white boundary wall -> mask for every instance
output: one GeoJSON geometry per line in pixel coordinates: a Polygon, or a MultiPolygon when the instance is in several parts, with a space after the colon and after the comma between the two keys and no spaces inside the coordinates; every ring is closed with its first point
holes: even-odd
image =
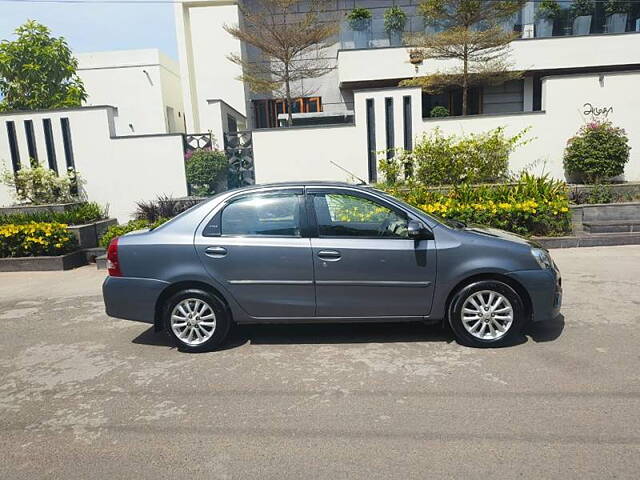
{"type": "MultiPolygon", "coordinates": [[[[0,164],[11,171],[12,166],[6,122],[14,122],[22,168],[29,168],[29,158],[24,124],[25,120],[33,120],[38,158],[42,165],[49,166],[42,119],[51,119],[58,171],[63,173],[67,167],[61,129],[61,118],[68,118],[75,166],[86,183],[84,188],[88,199],[109,206],[110,214],[121,222],[127,221],[135,210],[136,201],[153,199],[161,193],[178,197],[187,195],[181,134],[116,137],[114,123],[115,108],[106,106],[22,113],[0,114],[0,164]]],[[[0,206],[14,203],[13,191],[0,184],[0,206]]]]}
{"type": "MultiPolygon", "coordinates": [[[[254,131],[254,153],[257,182],[314,179],[342,181],[349,177],[328,162],[333,160],[367,181],[367,137],[365,107],[367,98],[375,101],[376,151],[386,149],[385,131],[384,98],[394,97],[394,113],[395,147],[403,147],[403,135],[402,96],[412,96],[412,125],[414,140],[437,127],[447,134],[463,134],[484,132],[497,127],[505,127],[508,134],[514,134],[528,127],[530,142],[512,154],[510,164],[512,171],[534,166],[533,171],[549,173],[558,178],[564,178],[562,158],[566,142],[593,116],[585,114],[587,103],[609,112],[606,118],[627,131],[631,146],[631,157],[625,171],[625,179],[635,181],[640,180],[640,123],[637,116],[640,111],[640,72],[572,75],[549,77],[543,80],[543,111],[500,115],[480,115],[439,119],[421,119],[421,91],[416,88],[397,88],[355,91],[355,125],[261,130],[254,131]]],[[[598,118],[605,118],[602,113],[598,118]]]]}

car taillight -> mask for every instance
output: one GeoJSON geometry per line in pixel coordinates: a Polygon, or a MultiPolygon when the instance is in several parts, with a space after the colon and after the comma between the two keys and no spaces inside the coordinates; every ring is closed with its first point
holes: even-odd
{"type": "Polygon", "coordinates": [[[107,266],[109,276],[121,277],[122,275],[118,258],[118,236],[117,238],[112,239],[107,249],[107,266]]]}

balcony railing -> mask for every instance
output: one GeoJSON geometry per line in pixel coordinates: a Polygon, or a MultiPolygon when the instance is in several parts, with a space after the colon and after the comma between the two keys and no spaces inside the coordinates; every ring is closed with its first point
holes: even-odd
{"type": "MultiPolygon", "coordinates": [[[[562,3],[563,7],[558,16],[553,19],[545,19],[538,15],[539,2],[528,2],[521,12],[514,16],[512,20],[503,22],[502,27],[508,31],[521,32],[522,38],[536,38],[577,35],[635,32],[640,31],[640,2],[629,13],[606,16],[602,2],[596,2],[592,16],[573,17],[568,3],[562,3]]],[[[357,49],[370,49],[390,47],[399,47],[407,43],[408,36],[413,33],[433,33],[442,30],[444,26],[435,26],[427,24],[420,15],[407,16],[407,21],[403,32],[385,32],[383,18],[375,17],[365,25],[363,30],[354,30],[346,21],[341,24],[340,35],[340,48],[344,50],[357,49]]]]}

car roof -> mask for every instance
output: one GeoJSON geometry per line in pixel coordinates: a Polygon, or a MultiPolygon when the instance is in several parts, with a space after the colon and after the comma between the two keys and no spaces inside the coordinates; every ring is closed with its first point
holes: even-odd
{"type": "Polygon", "coordinates": [[[312,187],[316,186],[325,187],[346,187],[360,189],[367,189],[372,187],[367,184],[357,184],[344,182],[326,181],[289,181],[287,182],[279,182],[259,184],[250,185],[234,189],[233,192],[255,190],[253,189],[271,188],[284,187],[282,188],[293,187],[312,187]]]}

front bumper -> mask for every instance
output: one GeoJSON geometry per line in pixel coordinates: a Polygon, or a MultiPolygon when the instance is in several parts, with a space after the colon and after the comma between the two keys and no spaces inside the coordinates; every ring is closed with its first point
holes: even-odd
{"type": "Polygon", "coordinates": [[[112,317],[149,323],[153,324],[155,317],[155,309],[157,301],[161,293],[169,284],[163,281],[152,279],[124,277],[113,277],[109,276],[105,280],[102,288],[105,307],[107,315],[112,317]]]}
{"type": "Polygon", "coordinates": [[[531,300],[532,308],[532,313],[531,317],[532,321],[540,321],[554,319],[560,312],[562,300],[562,283],[560,273],[556,268],[548,269],[530,270],[511,272],[508,276],[512,278],[524,287],[527,291],[531,300]]]}

